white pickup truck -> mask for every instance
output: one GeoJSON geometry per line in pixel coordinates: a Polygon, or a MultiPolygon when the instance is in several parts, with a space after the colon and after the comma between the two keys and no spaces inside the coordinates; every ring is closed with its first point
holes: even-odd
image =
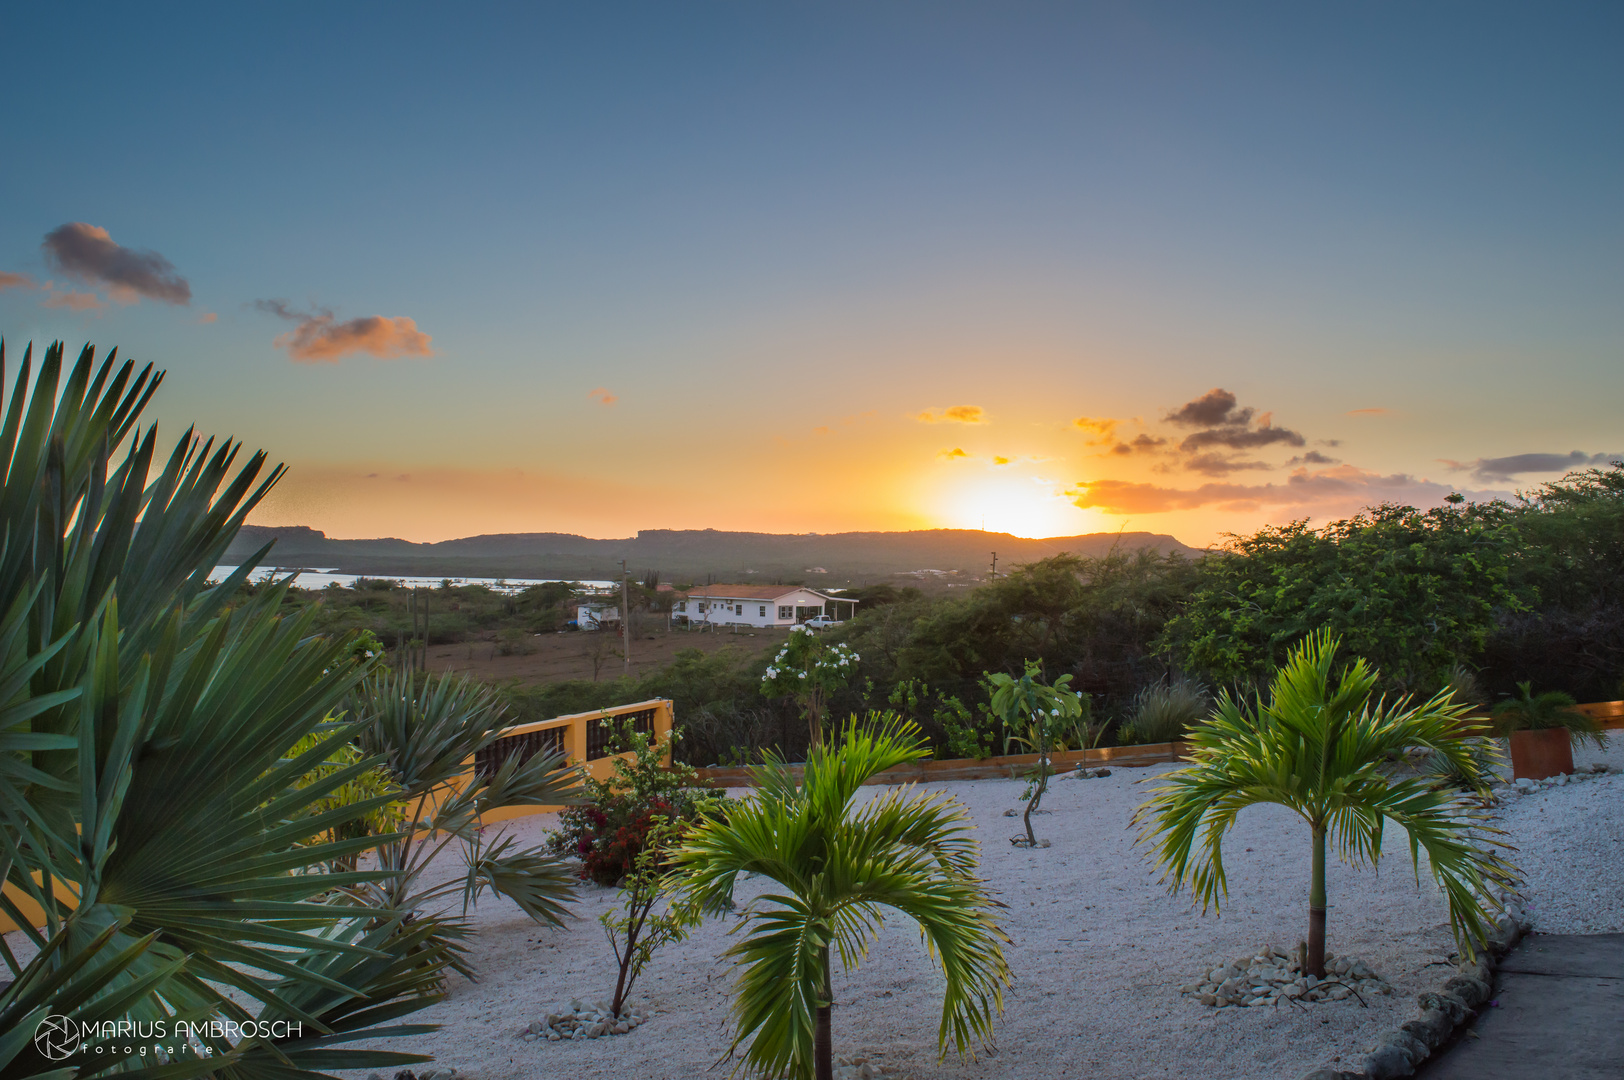
{"type": "Polygon", "coordinates": [[[842,625],[844,620],[837,620],[829,616],[817,616],[807,620],[802,624],[812,630],[819,630],[842,625]]]}

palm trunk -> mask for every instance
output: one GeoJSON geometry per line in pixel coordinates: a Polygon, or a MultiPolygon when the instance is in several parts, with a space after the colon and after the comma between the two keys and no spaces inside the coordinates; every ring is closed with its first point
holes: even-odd
{"type": "Polygon", "coordinates": [[[1314,828],[1313,833],[1313,851],[1310,893],[1309,928],[1306,959],[1307,973],[1323,979],[1325,975],[1325,941],[1326,907],[1325,874],[1326,834],[1324,828],[1314,828]]]}
{"type": "Polygon", "coordinates": [[[829,952],[826,946],[823,951],[823,982],[816,1012],[816,1022],[814,1038],[814,1058],[815,1080],[833,1080],[832,1061],[831,1009],[832,1005],[832,984],[829,952]]]}

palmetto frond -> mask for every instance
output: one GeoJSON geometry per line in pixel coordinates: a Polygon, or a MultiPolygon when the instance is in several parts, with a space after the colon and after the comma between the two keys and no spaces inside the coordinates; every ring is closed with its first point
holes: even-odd
{"type": "Polygon", "coordinates": [[[1430,777],[1394,778],[1392,764],[1406,749],[1428,749],[1476,788],[1488,782],[1470,739],[1483,731],[1467,719],[1468,708],[1441,694],[1420,704],[1372,697],[1377,675],[1358,659],[1333,678],[1337,641],[1318,633],[1306,639],[1272,681],[1269,693],[1248,707],[1225,693],[1209,721],[1191,730],[1192,765],[1163,775],[1134,817],[1174,891],[1188,886],[1207,907],[1218,908],[1226,889],[1221,840],[1244,808],[1270,802],[1295,811],[1317,836],[1329,836],[1344,862],[1372,866],[1381,858],[1385,825],[1390,822],[1405,831],[1418,878],[1421,852],[1427,853],[1430,872],[1448,899],[1452,924],[1464,950],[1485,938],[1490,884],[1507,887],[1516,883],[1516,869],[1485,846],[1484,839],[1497,834],[1480,810],[1449,791],[1434,790],[1430,777]]]}
{"type": "Polygon", "coordinates": [[[674,859],[682,889],[694,903],[713,908],[728,903],[739,872],[765,876],[781,888],[752,901],[735,932],[745,936],[727,952],[740,963],[734,1051],[749,1039],[744,1065],[759,1076],[811,1076],[816,1011],[827,1004],[827,957],[832,949],[848,969],[861,961],[889,909],[912,919],[947,981],[939,1039],[944,1054],[950,1041],[961,1055],[988,1039],[1010,975],[1000,947],[1007,939],[991,916],[997,904],[974,874],[977,851],[961,806],[908,788],[892,789],[853,811],[851,803],[863,782],[879,771],[922,755],[923,749],[913,725],[890,720],[871,727],[851,722],[836,742],[813,752],[799,784],[781,761],[769,760],[756,796],[729,808],[726,821],[705,820],[689,833],[674,859]]]}
{"type": "MultiPolygon", "coordinates": [[[[378,761],[364,759],[304,782],[354,730],[328,718],[359,676],[347,640],[313,636],[311,616],[284,617],[278,588],[244,600],[237,591],[258,557],[217,585],[209,579],[242,522],[282,473],[258,453],[239,463],[240,445],[182,436],[166,460],[158,455],[156,429],[135,426],[161,375],[85,351],[64,377],[62,346],[54,344],[31,379],[31,349],[5,403],[0,428],[0,820],[0,876],[45,911],[39,931],[7,896],[0,905],[40,950],[26,969],[5,949],[0,954],[16,981],[0,1011],[29,994],[40,1007],[101,1009],[110,1018],[252,1020],[246,1001],[307,1024],[307,1034],[325,1036],[334,1001],[366,997],[384,1011],[409,1012],[430,1000],[421,984],[372,979],[363,962],[388,958],[369,938],[328,932],[355,921],[317,898],[335,888],[363,886],[379,874],[305,875],[301,868],[348,857],[377,840],[328,840],[391,796],[334,808],[322,800],[378,761]]],[[[229,1069],[237,1053],[221,1042],[209,1070],[229,1069]]],[[[172,1063],[149,1071],[181,1077],[189,1066],[172,1063]]],[[[284,1059],[282,1076],[310,1075],[284,1059]]],[[[367,913],[367,921],[397,918],[385,909],[367,913]]],[[[377,1035],[351,1025],[350,1040],[377,1035]]]]}

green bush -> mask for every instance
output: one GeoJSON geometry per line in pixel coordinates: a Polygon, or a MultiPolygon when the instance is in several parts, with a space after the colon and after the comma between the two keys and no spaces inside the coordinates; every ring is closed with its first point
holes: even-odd
{"type": "Polygon", "coordinates": [[[1134,700],[1129,720],[1121,730],[1121,742],[1160,743],[1183,739],[1188,729],[1204,719],[1210,710],[1211,701],[1205,687],[1194,681],[1182,677],[1158,682],[1142,689],[1134,700]]]}

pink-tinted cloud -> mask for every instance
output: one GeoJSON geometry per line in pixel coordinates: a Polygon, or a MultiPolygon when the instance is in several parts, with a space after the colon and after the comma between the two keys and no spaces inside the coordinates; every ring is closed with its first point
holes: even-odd
{"type": "Polygon", "coordinates": [[[319,309],[311,314],[297,313],[283,300],[260,300],[253,304],[257,309],[297,323],[294,329],[276,337],[273,342],[276,347],[285,349],[292,360],[303,363],[337,363],[343,356],[364,352],[383,360],[408,356],[434,356],[430,335],[419,331],[414,320],[406,317],[369,316],[340,321],[331,310],[319,309]]]}
{"type": "Polygon", "coordinates": [[[0,272],[0,291],[16,288],[21,289],[32,289],[36,287],[35,283],[31,277],[25,274],[5,272],[0,272]]]}
{"type": "Polygon", "coordinates": [[[46,234],[42,247],[47,262],[71,277],[88,284],[107,288],[114,299],[121,303],[132,303],[143,297],[178,305],[188,304],[192,295],[189,284],[166,258],[153,251],[126,248],[113,241],[106,229],[81,222],[69,222],[46,234]]]}
{"type": "Polygon", "coordinates": [[[67,291],[52,291],[42,303],[49,308],[81,311],[100,310],[108,305],[93,293],[65,290],[67,291]]]}
{"type": "Polygon", "coordinates": [[[205,312],[196,321],[200,324],[206,325],[215,323],[218,317],[216,313],[212,312],[205,312]]]}
{"type": "Polygon", "coordinates": [[[971,424],[980,424],[985,422],[985,413],[982,407],[970,405],[951,406],[938,412],[927,410],[918,414],[916,418],[919,422],[932,423],[949,422],[971,424]]]}
{"type": "Polygon", "coordinates": [[[589,392],[588,397],[596,401],[601,405],[606,406],[613,406],[618,400],[618,396],[604,388],[600,387],[594,389],[589,392]]]}
{"type": "MultiPolygon", "coordinates": [[[[1286,508],[1303,513],[1350,514],[1365,506],[1391,501],[1421,506],[1439,505],[1455,488],[1402,474],[1383,475],[1343,465],[1314,472],[1302,467],[1294,470],[1285,483],[1245,484],[1214,482],[1184,490],[1152,484],[1112,480],[1093,481],[1066,493],[1078,507],[1118,514],[1146,514],[1213,507],[1235,511],[1255,510],[1263,507],[1286,508]]],[[[1483,491],[1465,493],[1476,500],[1506,496],[1507,492],[1483,491]]]]}
{"type": "Polygon", "coordinates": [[[1386,415],[1390,413],[1390,409],[1379,407],[1373,407],[1350,410],[1345,414],[1351,416],[1369,416],[1386,415]]]}

